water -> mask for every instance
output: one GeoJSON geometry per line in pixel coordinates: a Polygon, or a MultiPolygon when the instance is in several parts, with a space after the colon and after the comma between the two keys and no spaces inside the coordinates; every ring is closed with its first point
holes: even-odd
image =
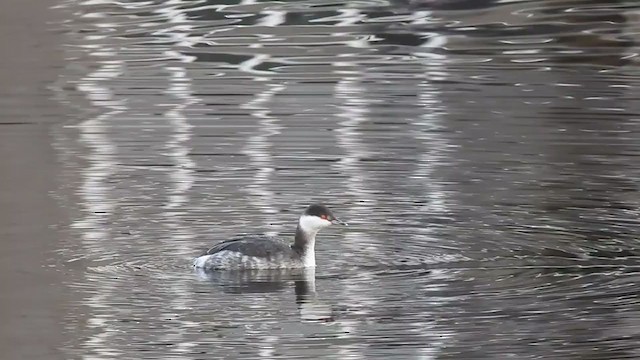
{"type": "Polygon", "coordinates": [[[0,120],[0,182],[1,346],[7,359],[109,359],[298,358],[357,359],[612,359],[640,357],[640,304],[635,287],[640,279],[639,204],[640,104],[638,90],[638,6],[632,1],[363,1],[344,4],[322,0],[289,2],[129,1],[58,1],[53,8],[11,0],[1,13],[0,120]],[[323,201],[352,226],[325,229],[318,238],[316,271],[200,274],[189,267],[191,258],[213,243],[244,231],[292,236],[298,214],[312,201],[323,201]]]}

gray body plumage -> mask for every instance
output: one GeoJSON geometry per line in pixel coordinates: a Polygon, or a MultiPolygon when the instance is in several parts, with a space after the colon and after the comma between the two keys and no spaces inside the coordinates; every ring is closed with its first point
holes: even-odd
{"type": "Polygon", "coordinates": [[[293,249],[290,243],[278,238],[264,235],[248,235],[224,241],[212,247],[194,261],[196,267],[208,269],[265,269],[288,268],[299,268],[304,267],[301,253],[293,249]]]}
{"type": "Polygon", "coordinates": [[[224,250],[231,251],[240,252],[248,256],[264,257],[267,258],[279,253],[291,251],[290,243],[275,237],[264,235],[242,235],[219,243],[207,250],[208,251],[202,255],[211,255],[224,250]]]}

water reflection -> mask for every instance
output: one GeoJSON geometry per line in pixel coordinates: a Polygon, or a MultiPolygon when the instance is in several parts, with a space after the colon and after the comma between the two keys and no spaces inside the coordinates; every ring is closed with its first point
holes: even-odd
{"type": "Polygon", "coordinates": [[[65,348],[70,357],[197,358],[506,358],[601,358],[629,356],[639,351],[633,330],[638,304],[631,287],[636,280],[638,204],[634,194],[638,169],[636,79],[633,75],[636,52],[630,29],[636,28],[633,4],[586,1],[451,1],[367,2],[343,4],[315,0],[283,3],[244,1],[222,4],[205,1],[131,2],[65,2],[69,65],[61,76],[58,98],[79,111],[78,117],[54,131],[74,209],[73,235],[63,249],[68,288],[75,294],[65,325],[75,333],[65,348]],[[354,225],[345,233],[329,231],[318,238],[317,273],[193,273],[188,261],[202,248],[241,232],[266,232],[291,237],[300,211],[312,201],[324,201],[354,225]]]}
{"type": "MultiPolygon", "coordinates": [[[[257,171],[255,172],[253,184],[249,185],[247,189],[255,203],[254,206],[267,216],[275,216],[279,211],[273,207],[276,197],[269,187],[271,180],[271,175],[275,172],[275,167],[270,147],[271,147],[270,137],[280,133],[281,128],[278,124],[278,120],[270,114],[269,105],[270,100],[277,94],[286,89],[285,85],[273,84],[271,79],[267,78],[256,78],[255,81],[267,84],[265,91],[258,93],[254,99],[240,107],[251,111],[252,116],[258,120],[258,134],[248,139],[244,152],[248,157],[252,165],[257,171]]],[[[277,231],[273,231],[268,234],[272,236],[277,236],[277,231]]],[[[279,226],[277,229],[281,230],[279,226]]]]}
{"type": "MultiPolygon", "coordinates": [[[[236,294],[281,292],[293,288],[294,294],[291,299],[297,305],[301,321],[322,322],[327,323],[335,321],[335,312],[331,304],[318,299],[316,291],[316,284],[315,269],[273,270],[222,271],[207,271],[199,268],[194,270],[199,278],[221,288],[224,292],[236,294]]],[[[277,337],[271,340],[277,342],[277,337]]]]}

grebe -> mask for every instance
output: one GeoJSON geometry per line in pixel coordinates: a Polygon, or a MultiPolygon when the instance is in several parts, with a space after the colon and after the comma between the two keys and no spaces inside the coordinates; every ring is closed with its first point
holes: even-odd
{"type": "Polygon", "coordinates": [[[206,270],[239,269],[279,269],[315,267],[315,237],[319,230],[334,224],[348,225],[336,218],[326,206],[319,204],[311,204],[303,213],[299,219],[293,244],[278,238],[262,235],[247,235],[227,240],[215,245],[205,253],[195,259],[193,263],[194,267],[206,270]]]}

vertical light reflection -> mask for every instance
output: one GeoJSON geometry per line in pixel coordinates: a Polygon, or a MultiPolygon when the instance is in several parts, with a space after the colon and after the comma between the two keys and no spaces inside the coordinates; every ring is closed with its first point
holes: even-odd
{"type": "MultiPolygon", "coordinates": [[[[446,110],[438,97],[438,88],[433,84],[433,80],[444,80],[447,74],[444,68],[444,55],[434,54],[430,52],[418,52],[417,55],[429,58],[424,64],[426,68],[425,77],[421,82],[418,89],[418,104],[424,108],[423,115],[412,123],[420,130],[415,134],[415,138],[421,141],[424,146],[424,150],[420,155],[415,172],[412,178],[417,180],[425,189],[424,194],[430,200],[424,204],[424,211],[430,214],[444,214],[449,212],[446,201],[446,193],[434,175],[435,169],[447,161],[445,151],[451,147],[445,138],[441,136],[444,126],[441,116],[446,110]]],[[[420,47],[427,48],[441,48],[446,42],[446,37],[438,34],[430,33],[424,35],[429,39],[420,47]]],[[[421,228],[428,232],[433,230],[429,227],[421,228]]]]}
{"type": "MultiPolygon", "coordinates": [[[[256,94],[252,100],[240,106],[244,109],[250,110],[250,115],[258,119],[258,133],[250,137],[243,149],[243,153],[247,155],[252,166],[256,170],[252,178],[252,182],[246,189],[251,195],[250,200],[257,208],[265,214],[266,225],[269,226],[269,219],[273,218],[272,214],[277,214],[278,210],[272,205],[277,203],[274,193],[268,188],[271,182],[271,178],[274,172],[275,166],[271,152],[272,145],[270,139],[273,136],[279,134],[282,128],[278,123],[278,120],[270,115],[271,111],[268,108],[268,104],[276,94],[284,90],[287,86],[280,84],[268,84],[265,90],[256,94]]],[[[280,224],[275,224],[274,232],[269,235],[276,235],[281,229],[280,224]]],[[[256,78],[255,81],[270,82],[270,78],[256,78]]]]}
{"type": "MultiPolygon", "coordinates": [[[[163,207],[168,210],[177,209],[189,202],[188,192],[194,184],[194,170],[195,164],[188,155],[190,151],[188,143],[192,136],[192,130],[193,126],[188,123],[184,110],[190,105],[198,102],[196,98],[191,95],[191,84],[185,68],[173,66],[164,68],[171,73],[170,81],[171,85],[167,91],[167,93],[183,101],[163,115],[169,120],[170,128],[173,132],[170,140],[166,143],[165,147],[167,151],[165,154],[175,165],[168,175],[172,179],[172,183],[174,187],[168,197],[168,201],[163,207]]],[[[166,216],[172,215],[170,211],[167,211],[166,216]]]]}
{"type": "MultiPolygon", "coordinates": [[[[181,220],[186,211],[180,210],[190,202],[189,192],[195,182],[194,172],[195,164],[189,156],[191,150],[188,144],[192,137],[192,126],[188,121],[185,111],[199,100],[193,96],[192,80],[188,75],[186,65],[192,63],[195,58],[170,50],[165,52],[166,56],[177,60],[178,64],[164,67],[170,75],[168,88],[165,93],[179,101],[163,115],[169,120],[170,138],[164,146],[164,155],[175,165],[169,169],[170,188],[167,200],[163,207],[163,217],[170,236],[159,239],[166,244],[163,248],[173,248],[178,255],[187,258],[191,251],[190,244],[195,235],[190,226],[185,226],[181,220]]],[[[196,344],[185,339],[185,334],[198,324],[180,318],[179,312],[189,308],[192,300],[189,295],[191,283],[185,280],[172,278],[166,291],[171,293],[169,311],[163,313],[163,317],[175,319],[177,326],[173,326],[163,337],[163,342],[177,344],[170,349],[175,354],[171,356],[182,359],[191,359],[187,355],[196,344]]],[[[165,15],[168,24],[176,24],[168,27],[164,32],[176,45],[191,47],[198,41],[190,36],[195,27],[179,6],[190,2],[182,0],[171,0],[166,3],[173,6],[160,11],[165,15]]],[[[159,273],[159,279],[168,278],[169,274],[159,273]]]]}
{"type": "MultiPolygon", "coordinates": [[[[270,138],[280,133],[282,128],[278,123],[278,119],[272,117],[269,104],[275,96],[287,87],[283,84],[272,83],[272,77],[256,76],[253,81],[259,84],[266,84],[264,90],[255,94],[251,100],[240,107],[249,111],[251,116],[258,120],[258,133],[249,138],[242,152],[247,155],[253,168],[257,169],[252,178],[252,183],[246,189],[251,196],[249,198],[258,210],[264,213],[267,227],[271,225],[269,221],[279,211],[272,205],[277,203],[274,193],[269,188],[275,168],[272,153],[272,146],[270,138]]],[[[270,11],[266,10],[260,13],[264,15],[257,23],[262,26],[276,26],[285,22],[285,13],[280,11],[270,11]]],[[[239,70],[253,74],[266,72],[257,71],[255,67],[271,57],[264,54],[258,54],[253,58],[240,64],[239,70]]],[[[273,230],[267,234],[274,236],[282,229],[280,224],[272,225],[273,230]]]]}
{"type": "Polygon", "coordinates": [[[275,354],[275,348],[273,344],[278,343],[276,342],[280,339],[276,336],[270,335],[259,336],[261,344],[257,355],[261,358],[269,359],[273,359],[275,354]]]}
{"type": "MultiPolygon", "coordinates": [[[[247,155],[252,168],[256,169],[252,178],[252,182],[245,190],[250,194],[249,201],[261,212],[265,214],[265,226],[274,230],[266,233],[275,237],[281,229],[281,224],[271,224],[270,219],[275,218],[274,214],[278,214],[278,209],[272,205],[277,203],[274,193],[269,188],[275,169],[272,153],[271,137],[280,133],[282,127],[278,124],[278,120],[272,116],[269,104],[276,95],[287,87],[283,84],[273,84],[271,78],[263,75],[273,74],[271,71],[263,71],[255,68],[272,58],[266,54],[257,54],[252,58],[239,64],[239,70],[256,76],[252,79],[254,83],[265,84],[265,90],[257,92],[251,100],[239,106],[243,109],[248,110],[251,117],[257,118],[258,124],[257,133],[249,138],[241,151],[247,155]]],[[[259,358],[272,359],[277,345],[280,341],[280,337],[275,335],[259,336],[259,349],[257,354],[259,358]]],[[[276,26],[285,22],[285,12],[266,10],[261,12],[262,18],[256,22],[256,26],[276,26]]],[[[262,47],[259,42],[250,47],[262,47]]]]}
{"type": "MultiPolygon", "coordinates": [[[[365,90],[361,84],[364,75],[358,67],[358,63],[342,62],[332,63],[335,68],[334,73],[340,75],[341,79],[335,86],[335,96],[343,103],[339,107],[341,111],[337,116],[343,119],[336,130],[337,143],[344,153],[343,157],[336,165],[346,177],[345,183],[348,191],[354,198],[347,212],[347,218],[355,218],[359,215],[368,213],[369,209],[374,208],[376,203],[371,191],[367,191],[365,171],[359,167],[360,160],[368,155],[366,147],[360,139],[361,133],[357,130],[359,125],[367,121],[368,101],[364,98],[365,90]]],[[[357,304],[363,309],[375,309],[376,300],[362,295],[370,293],[362,287],[370,287],[374,279],[370,278],[370,274],[365,273],[358,277],[345,280],[343,292],[345,297],[357,304]]],[[[362,240],[368,238],[365,234],[356,230],[351,230],[343,235],[346,239],[341,243],[352,249],[347,253],[360,254],[366,250],[375,254],[379,251],[377,244],[370,242],[365,244],[362,240]]],[[[340,321],[343,337],[352,337],[359,332],[357,320],[344,319],[340,321]]],[[[360,349],[349,346],[339,346],[339,352],[342,358],[358,359],[364,357],[360,349]]],[[[344,26],[356,21],[360,17],[345,19],[339,24],[344,26]]],[[[361,310],[366,317],[367,310],[361,310]]]]}
{"type": "MultiPolygon", "coordinates": [[[[118,135],[122,134],[121,128],[153,128],[157,125],[127,125],[126,121],[131,119],[124,116],[130,109],[125,101],[115,101],[116,93],[112,91],[111,84],[126,78],[125,72],[131,64],[117,58],[127,51],[107,43],[95,43],[110,38],[87,35],[83,37],[83,48],[89,50],[89,56],[106,60],[97,63],[99,69],[78,81],[78,89],[91,103],[94,108],[103,109],[103,114],[78,124],[80,142],[90,150],[84,156],[90,165],[82,171],[80,190],[81,203],[84,208],[83,216],[72,225],[80,230],[84,250],[90,255],[92,260],[109,260],[113,264],[113,256],[121,256],[127,251],[114,241],[111,217],[120,212],[119,205],[123,189],[114,185],[113,178],[119,175],[119,164],[131,154],[119,154],[118,135]]],[[[174,164],[166,173],[169,185],[166,202],[161,206],[163,223],[168,229],[169,236],[158,238],[164,248],[170,248],[173,252],[186,257],[191,250],[187,245],[194,236],[189,227],[181,223],[182,208],[191,201],[188,194],[195,181],[193,174],[194,163],[189,157],[190,149],[187,145],[192,137],[192,127],[188,122],[184,111],[198,100],[192,96],[191,82],[185,65],[194,59],[173,51],[166,51],[164,55],[176,59],[179,64],[164,67],[170,73],[169,86],[164,93],[178,100],[164,116],[169,126],[156,128],[168,129],[168,139],[156,139],[162,147],[161,155],[174,164]]],[[[108,277],[97,276],[91,279],[92,289],[88,291],[83,303],[89,307],[87,325],[90,334],[83,340],[84,358],[107,358],[122,357],[126,346],[132,346],[129,342],[123,342],[124,325],[116,320],[123,315],[131,315],[131,308],[112,306],[115,300],[121,299],[122,283],[114,282],[108,277]]],[[[179,314],[189,307],[190,281],[179,282],[173,276],[170,281],[162,281],[173,274],[158,272],[151,281],[150,291],[170,293],[170,305],[160,310],[162,318],[173,319],[171,330],[160,335],[164,342],[176,344],[169,349],[172,358],[191,358],[184,354],[191,352],[195,344],[183,339],[188,328],[198,325],[181,319],[179,314]],[[158,280],[162,282],[162,287],[153,287],[158,280]]],[[[176,44],[186,45],[190,40],[189,34],[194,28],[185,23],[188,19],[181,11],[164,8],[156,12],[166,15],[168,24],[179,23],[165,31],[176,44]]],[[[117,24],[95,23],[95,28],[117,27],[117,24]]],[[[133,339],[141,335],[133,331],[127,335],[133,339]]],[[[96,19],[109,19],[109,16],[95,16],[96,19]]],[[[171,4],[176,5],[184,2],[172,0],[171,4]]]]}
{"type": "MultiPolygon", "coordinates": [[[[111,236],[110,228],[104,225],[104,219],[115,211],[118,200],[112,192],[108,180],[115,172],[117,164],[117,147],[108,136],[109,120],[126,109],[123,102],[114,100],[114,95],[108,87],[100,84],[108,79],[116,78],[122,74],[124,63],[119,61],[105,61],[100,63],[98,69],[81,80],[78,86],[79,91],[83,92],[94,107],[106,109],[106,113],[81,123],[77,126],[80,132],[80,142],[90,149],[86,155],[89,165],[82,173],[83,179],[79,196],[83,199],[81,203],[84,208],[83,217],[71,224],[72,228],[81,229],[81,238],[86,252],[98,254],[110,254],[109,249],[105,249],[102,244],[108,244],[111,236]]],[[[120,351],[112,347],[111,336],[119,333],[111,324],[112,315],[103,311],[107,307],[105,300],[109,298],[114,290],[108,282],[101,286],[101,291],[90,292],[85,305],[92,309],[88,316],[87,327],[92,330],[85,343],[86,347],[96,352],[99,358],[108,358],[121,355],[120,351]]],[[[83,356],[83,358],[97,358],[94,356],[83,356]]]]}
{"type": "MultiPolygon", "coordinates": [[[[348,217],[353,218],[360,214],[367,214],[368,210],[375,207],[376,201],[371,191],[367,190],[365,171],[359,167],[360,160],[369,154],[358,130],[359,125],[367,121],[368,103],[364,96],[366,92],[361,83],[365,75],[356,62],[334,62],[335,73],[341,76],[335,88],[335,96],[342,101],[341,111],[337,116],[343,119],[339,124],[336,134],[338,144],[344,151],[343,157],[336,165],[347,178],[345,182],[349,193],[353,194],[354,200],[351,207],[347,211],[348,217]]],[[[370,274],[364,273],[357,277],[344,281],[344,296],[352,302],[360,305],[362,315],[366,316],[368,309],[375,309],[377,301],[373,298],[362,296],[369,293],[362,286],[369,287],[374,280],[370,274]]],[[[379,250],[376,243],[363,243],[362,240],[367,238],[366,234],[352,229],[343,236],[347,239],[342,243],[352,249],[349,253],[361,253],[366,250],[376,254],[379,250]]],[[[364,16],[356,9],[343,9],[337,26],[350,26],[361,20],[364,16]]],[[[343,337],[355,337],[359,332],[357,320],[343,319],[339,323],[343,331],[343,337]]],[[[342,358],[359,359],[365,358],[361,348],[355,348],[351,346],[340,346],[339,351],[342,358]]],[[[345,45],[359,48],[368,47],[362,43],[365,39],[359,41],[355,40],[345,45]]],[[[340,36],[348,34],[337,33],[333,36],[340,36]]]]}
{"type": "MultiPolygon", "coordinates": [[[[431,51],[443,47],[447,40],[445,36],[435,33],[424,33],[427,41],[421,45],[421,50],[414,53],[417,57],[424,57],[425,75],[418,88],[418,105],[423,107],[422,116],[416,119],[412,123],[418,130],[415,135],[416,139],[422,143],[423,149],[418,158],[416,168],[411,178],[424,188],[422,192],[427,199],[420,209],[431,216],[444,216],[449,213],[450,202],[447,198],[447,193],[438,180],[436,173],[436,169],[444,164],[449,164],[453,161],[447,158],[446,152],[451,146],[441,134],[444,128],[442,116],[447,110],[438,97],[438,89],[432,81],[445,79],[447,75],[445,65],[446,57],[431,51]]],[[[424,343],[429,345],[418,349],[420,359],[433,359],[438,358],[438,354],[452,336],[438,328],[436,322],[432,321],[417,321],[412,324],[411,328],[417,337],[424,338],[424,343]]],[[[411,236],[418,243],[438,243],[438,237],[433,227],[425,226],[415,229],[411,236]]],[[[427,289],[422,289],[426,293],[434,294],[442,291],[450,276],[447,272],[433,271],[430,275],[439,285],[434,290],[433,285],[427,289]]],[[[421,12],[421,17],[414,20],[415,25],[427,22],[430,17],[429,12],[421,12]]],[[[444,298],[433,297],[429,298],[435,307],[444,306],[444,298]]],[[[436,319],[435,314],[425,314],[418,318],[427,319],[436,319]]],[[[442,254],[435,254],[439,258],[434,260],[443,261],[442,254]]]]}

